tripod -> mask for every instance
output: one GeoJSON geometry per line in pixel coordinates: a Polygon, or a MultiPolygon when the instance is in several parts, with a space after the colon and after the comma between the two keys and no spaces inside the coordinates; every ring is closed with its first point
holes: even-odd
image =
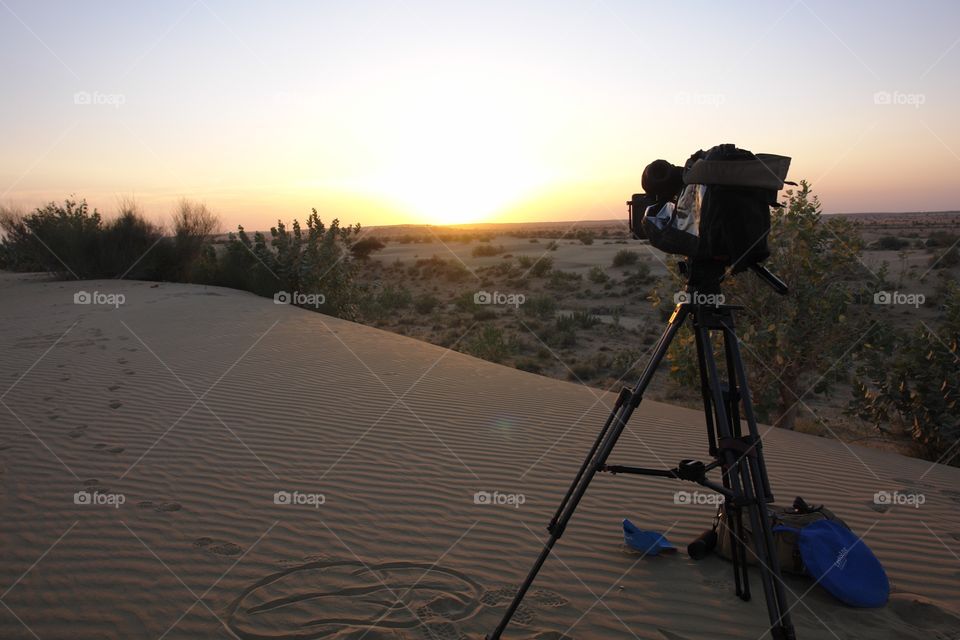
{"type": "MultiPolygon", "coordinates": [[[[690,264],[686,298],[678,303],[635,387],[622,389],[611,412],[547,528],[550,535],[541,552],[489,640],[499,640],[557,541],[562,535],[591,482],[598,473],[625,474],[671,478],[694,482],[725,496],[722,508],[730,541],[736,595],[745,601],[751,599],[743,516],[746,511],[769,616],[771,637],[775,640],[795,640],[795,632],[790,618],[766,506],[773,498],[765,465],[745,369],[734,328],[734,311],[743,307],[721,304],[702,304],[706,296],[719,293],[723,270],[719,265],[694,261],[690,264]],[[677,333],[687,319],[692,320],[711,462],[683,460],[674,469],[657,469],[607,464],[607,460],[677,333]],[[712,333],[721,334],[725,361],[726,382],[722,381],[712,342],[712,333]],[[722,472],[720,484],[709,479],[706,473],[719,468],[722,472]],[[741,405],[748,430],[744,435],[741,423],[741,405]]],[[[756,265],[750,268],[783,295],[788,291],[786,285],[762,266],[756,265]]]]}

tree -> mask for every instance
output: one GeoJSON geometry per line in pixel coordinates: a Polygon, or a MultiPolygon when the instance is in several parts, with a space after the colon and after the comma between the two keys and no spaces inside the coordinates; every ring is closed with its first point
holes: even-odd
{"type": "MultiPolygon", "coordinates": [[[[737,313],[737,330],[748,371],[754,405],[761,420],[789,429],[793,429],[804,399],[811,393],[827,393],[834,382],[846,376],[847,368],[840,361],[855,344],[865,327],[848,316],[848,306],[857,291],[856,281],[863,269],[860,259],[862,244],[854,222],[839,217],[823,218],[819,198],[811,194],[810,184],[802,180],[799,189],[786,191],[783,206],[772,211],[769,241],[772,254],[765,265],[790,285],[789,296],[780,296],[761,280],[748,273],[724,280],[725,302],[746,307],[737,313]]],[[[672,376],[685,385],[699,388],[693,333],[687,328],[674,344],[669,355],[672,376]]]]}

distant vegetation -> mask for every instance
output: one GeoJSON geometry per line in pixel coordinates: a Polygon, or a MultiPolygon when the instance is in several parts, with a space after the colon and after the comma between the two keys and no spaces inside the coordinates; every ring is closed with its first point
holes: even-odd
{"type": "MultiPolygon", "coordinates": [[[[106,223],[99,212],[90,210],[86,202],[68,199],[61,203],[50,203],[25,216],[10,210],[0,211],[0,227],[5,235],[0,241],[0,268],[16,271],[46,271],[59,277],[82,279],[123,278],[216,285],[241,289],[272,297],[282,292],[323,295],[322,311],[351,318],[356,314],[360,295],[354,281],[354,264],[346,259],[360,226],[341,228],[337,219],[326,227],[314,209],[304,231],[295,219],[291,231],[280,221],[270,232],[270,241],[258,231],[251,240],[242,227],[219,247],[213,243],[219,220],[203,205],[183,200],[173,216],[172,234],[145,219],[132,201],[121,202],[119,216],[106,223]]],[[[378,247],[369,242],[357,251],[363,257],[378,247]]]]}

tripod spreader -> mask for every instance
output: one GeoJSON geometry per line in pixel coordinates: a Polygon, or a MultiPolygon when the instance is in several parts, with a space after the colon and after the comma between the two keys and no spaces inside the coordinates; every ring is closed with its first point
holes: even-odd
{"type": "Polygon", "coordinates": [[[620,465],[604,465],[597,471],[615,474],[628,474],[678,479],[693,482],[710,489],[722,495],[736,506],[746,506],[741,497],[722,485],[708,480],[705,472],[717,467],[718,463],[707,465],[699,461],[683,460],[677,468],[666,470],[620,465]]]}

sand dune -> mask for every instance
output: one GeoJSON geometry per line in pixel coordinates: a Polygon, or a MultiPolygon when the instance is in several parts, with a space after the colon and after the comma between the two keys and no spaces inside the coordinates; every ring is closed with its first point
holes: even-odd
{"type": "MultiPolygon", "coordinates": [[[[614,399],[612,395],[522,372],[398,336],[223,288],[113,281],[69,283],[2,275],[0,282],[0,393],[0,478],[3,488],[0,639],[112,638],[416,638],[449,640],[489,633],[538,550],[545,525],[614,399]],[[123,306],[73,304],[80,291],[124,294],[123,306]],[[522,494],[522,504],[476,504],[476,491],[507,496],[522,494]]],[[[960,470],[778,429],[766,435],[766,450],[773,488],[783,503],[798,495],[830,506],[865,539],[887,568],[894,594],[885,610],[854,610],[841,605],[806,579],[788,577],[799,638],[960,638],[960,470]],[[881,490],[917,491],[924,504],[881,509],[872,499],[881,490]]],[[[668,481],[599,477],[506,636],[520,638],[762,638],[767,626],[762,597],[746,604],[733,597],[729,564],[716,557],[693,563],[684,553],[645,559],[623,548],[620,526],[624,516],[683,545],[710,524],[711,506],[675,504],[674,491],[695,488],[668,481]]],[[[612,460],[665,467],[705,453],[701,413],[645,402],[612,460]]]]}

